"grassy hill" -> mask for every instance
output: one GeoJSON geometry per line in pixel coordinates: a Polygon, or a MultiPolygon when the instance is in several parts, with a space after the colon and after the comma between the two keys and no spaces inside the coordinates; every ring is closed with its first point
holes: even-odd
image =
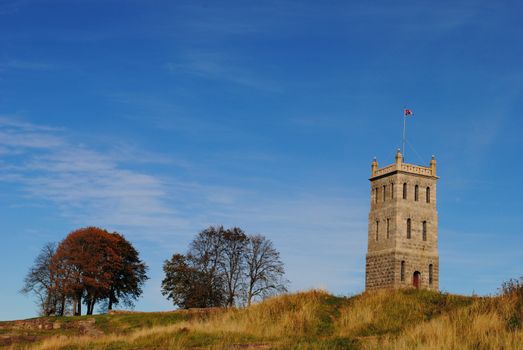
{"type": "Polygon", "coordinates": [[[367,293],[349,298],[336,297],[322,291],[314,290],[272,298],[249,308],[228,310],[220,309],[194,310],[163,313],[121,313],[106,315],[60,318],[44,318],[0,323],[0,345],[13,349],[203,349],[523,349],[523,301],[517,295],[498,297],[466,297],[426,291],[408,290],[367,293]]]}

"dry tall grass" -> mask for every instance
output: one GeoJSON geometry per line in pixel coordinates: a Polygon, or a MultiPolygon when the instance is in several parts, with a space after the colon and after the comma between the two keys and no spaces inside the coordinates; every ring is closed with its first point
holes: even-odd
{"type": "Polygon", "coordinates": [[[521,308],[521,300],[513,296],[491,298],[475,298],[470,306],[458,309],[425,322],[406,327],[398,336],[387,335],[383,337],[372,339],[362,344],[362,349],[426,349],[430,350],[457,349],[472,349],[479,350],[502,349],[510,350],[523,349],[523,330],[520,323],[523,318],[523,308],[521,308]]]}
{"type": "Polygon", "coordinates": [[[254,305],[246,309],[236,309],[220,314],[215,315],[205,321],[194,322],[189,325],[192,329],[203,331],[228,332],[245,334],[252,336],[273,338],[289,336],[311,336],[320,335],[328,330],[332,315],[335,313],[337,299],[324,291],[314,290],[303,292],[269,299],[262,303],[254,305]]]}
{"type": "Polygon", "coordinates": [[[337,298],[323,291],[314,290],[274,298],[245,309],[222,310],[201,318],[186,320],[181,319],[174,324],[148,327],[124,334],[113,333],[97,338],[83,336],[77,337],[58,337],[47,339],[31,348],[40,350],[63,349],[249,349],[493,349],[519,350],[523,348],[522,311],[520,299],[513,297],[474,298],[423,291],[383,291],[375,293],[367,293],[351,298],[337,298]]]}

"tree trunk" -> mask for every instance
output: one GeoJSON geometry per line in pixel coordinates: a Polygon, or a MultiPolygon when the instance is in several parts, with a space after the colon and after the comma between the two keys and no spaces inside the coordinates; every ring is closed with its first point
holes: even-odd
{"type": "Polygon", "coordinates": [[[108,310],[112,310],[113,306],[113,292],[114,294],[112,287],[111,288],[109,293],[108,304],[108,310]]]}
{"type": "Polygon", "coordinates": [[[90,294],[88,294],[85,299],[86,299],[86,309],[87,307],[86,314],[88,315],[92,315],[94,310],[95,300],[95,298],[90,294]]]}
{"type": "Polygon", "coordinates": [[[251,281],[249,283],[247,297],[247,305],[248,307],[251,306],[253,295],[254,284],[251,279],[251,281]]]}
{"type": "Polygon", "coordinates": [[[59,314],[59,316],[64,316],[65,310],[65,305],[66,299],[65,301],[65,296],[61,296],[61,304],[59,314]]]}
{"type": "Polygon", "coordinates": [[[89,300],[88,298],[87,305],[87,315],[92,315],[94,307],[94,302],[92,298],[90,298],[89,300]]]}
{"type": "Polygon", "coordinates": [[[75,316],[81,316],[82,312],[82,298],[81,294],[77,294],[76,300],[75,303],[75,316]]]}
{"type": "Polygon", "coordinates": [[[44,312],[45,316],[50,316],[53,312],[51,304],[51,295],[49,291],[49,289],[47,292],[46,299],[44,303],[44,312]]]}

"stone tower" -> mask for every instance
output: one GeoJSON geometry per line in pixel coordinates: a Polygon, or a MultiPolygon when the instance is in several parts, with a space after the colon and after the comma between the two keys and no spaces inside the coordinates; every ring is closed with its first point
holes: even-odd
{"type": "Polygon", "coordinates": [[[398,288],[411,287],[438,290],[439,281],[438,234],[438,219],[436,205],[436,161],[433,155],[429,167],[403,163],[403,156],[398,149],[394,164],[379,168],[376,160],[372,161],[371,188],[371,206],[368,221],[368,249],[366,259],[366,290],[372,290],[384,288],[398,288]]]}

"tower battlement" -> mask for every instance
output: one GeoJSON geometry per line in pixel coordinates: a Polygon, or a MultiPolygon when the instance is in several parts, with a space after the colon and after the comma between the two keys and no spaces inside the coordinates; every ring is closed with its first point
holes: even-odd
{"type": "Polygon", "coordinates": [[[399,149],[396,154],[396,163],[380,168],[378,167],[378,163],[376,159],[373,160],[372,165],[371,176],[371,180],[382,176],[397,172],[401,172],[437,178],[436,173],[436,161],[434,156],[432,156],[429,167],[417,165],[405,163],[403,161],[403,157],[399,149]]]}

